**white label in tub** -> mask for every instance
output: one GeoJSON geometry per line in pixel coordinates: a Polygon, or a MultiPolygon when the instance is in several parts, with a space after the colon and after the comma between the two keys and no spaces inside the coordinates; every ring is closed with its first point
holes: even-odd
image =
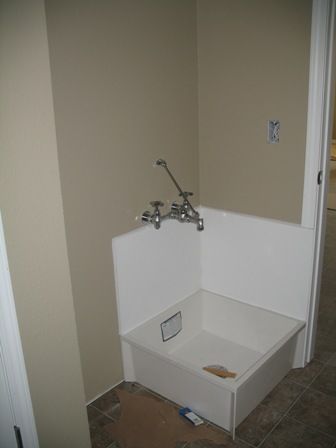
{"type": "Polygon", "coordinates": [[[174,315],[160,324],[161,328],[162,336],[163,341],[166,341],[172,338],[178,334],[182,329],[182,316],[180,311],[174,315]]]}

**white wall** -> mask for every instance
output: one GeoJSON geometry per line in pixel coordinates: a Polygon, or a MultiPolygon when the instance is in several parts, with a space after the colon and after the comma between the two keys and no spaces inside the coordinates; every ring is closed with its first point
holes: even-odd
{"type": "Polygon", "coordinates": [[[306,320],[310,294],[312,271],[313,249],[313,231],[298,225],[206,208],[202,208],[206,229],[201,235],[202,287],[213,292],[302,320],[306,320]]]}
{"type": "Polygon", "coordinates": [[[153,226],[146,226],[113,239],[112,243],[114,260],[119,323],[119,333],[124,334],[143,322],[154,316],[180,300],[196,292],[201,286],[200,243],[200,233],[196,230],[196,226],[191,224],[182,224],[175,221],[162,222],[162,228],[156,231],[153,226]]]}

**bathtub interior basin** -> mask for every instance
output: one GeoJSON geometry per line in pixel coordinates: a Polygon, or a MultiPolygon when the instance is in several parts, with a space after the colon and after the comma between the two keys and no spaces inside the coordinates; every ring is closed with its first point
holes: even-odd
{"type": "Polygon", "coordinates": [[[298,341],[305,326],[304,322],[212,293],[208,291],[200,290],[125,334],[121,334],[125,380],[136,381],[183,406],[189,406],[200,415],[234,434],[236,426],[250,413],[287,373],[292,368],[298,341]],[[175,336],[167,341],[163,341],[160,324],[177,312],[182,312],[182,330],[175,336]],[[214,364],[223,366],[237,374],[235,378],[221,378],[202,370],[205,366],[214,364]]]}

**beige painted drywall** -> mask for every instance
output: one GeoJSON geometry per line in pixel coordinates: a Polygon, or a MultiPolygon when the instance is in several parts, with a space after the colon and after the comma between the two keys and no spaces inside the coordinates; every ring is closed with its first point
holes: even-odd
{"type": "MultiPolygon", "coordinates": [[[[333,117],[333,122],[332,139],[335,140],[336,140],[336,114],[334,109],[333,117]]],[[[336,107],[336,102],[334,99],[334,108],[336,107]]]]}
{"type": "MultiPolygon", "coordinates": [[[[91,0],[46,0],[46,5],[58,147],[68,249],[83,373],[87,400],[91,399],[122,379],[111,247],[111,238],[140,226],[134,219],[148,207],[148,202],[155,199],[172,200],[177,198],[176,190],[163,170],[152,166],[155,159],[163,156],[184,188],[195,192],[194,204],[198,204],[197,91],[196,7],[194,0],[116,0],[108,2],[95,2],[91,0]]],[[[151,263],[143,253],[144,263],[151,263]]]]}
{"type": "Polygon", "coordinates": [[[298,223],[301,219],[307,110],[311,11],[312,0],[252,0],[198,0],[199,115],[200,179],[201,203],[206,206],[298,223]],[[280,143],[273,145],[267,143],[267,122],[270,118],[280,120],[280,143]]]}
{"type": "Polygon", "coordinates": [[[66,247],[51,91],[50,74],[44,5],[43,0],[1,0],[0,9],[0,205],[3,216],[9,263],[26,366],[39,440],[41,448],[86,447],[90,446],[74,314],[69,268],[66,247]]]}
{"type": "Polygon", "coordinates": [[[302,200],[307,104],[311,1],[298,0],[294,7],[291,1],[257,0],[250,2],[239,0],[214,1],[118,0],[111,2],[93,2],[89,0],[46,0],[47,22],[61,182],[64,205],[66,232],[82,366],[87,400],[91,399],[122,379],[111,249],[111,238],[139,226],[135,220],[153,199],[171,200],[176,197],[175,189],[163,171],[152,167],[152,161],[163,156],[185,188],[196,192],[195,203],[198,204],[198,141],[199,147],[202,203],[208,206],[295,222],[300,222],[302,200]],[[266,144],[266,123],[268,119],[279,119],[281,123],[280,145],[266,144]],[[198,34],[196,15],[198,8],[198,34]]]}

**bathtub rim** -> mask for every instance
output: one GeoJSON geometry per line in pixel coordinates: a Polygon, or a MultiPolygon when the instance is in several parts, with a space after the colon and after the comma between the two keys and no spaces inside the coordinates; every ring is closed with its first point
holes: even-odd
{"type": "Polygon", "coordinates": [[[208,382],[225,388],[234,393],[238,390],[240,386],[246,382],[248,378],[254,375],[263,364],[273,356],[282,347],[292,338],[298,335],[306,326],[306,322],[267,309],[252,305],[203,289],[200,289],[193,294],[182,299],[156,315],[151,317],[126,333],[120,335],[121,340],[131,345],[133,345],[139,349],[156,356],[163,360],[169,361],[183,370],[199,377],[208,382]],[[196,294],[202,294],[203,292],[218,296],[230,301],[236,302],[247,307],[257,308],[280,317],[292,320],[295,326],[281,338],[263,354],[261,352],[261,357],[236,379],[224,379],[220,378],[194,366],[190,363],[185,363],[177,359],[173,354],[167,353],[163,353],[159,350],[149,344],[145,344],[139,343],[132,333],[144,325],[152,321],[160,315],[175,307],[184,301],[186,301],[196,294]]]}
{"type": "MultiPolygon", "coordinates": [[[[199,288],[190,294],[186,296],[184,296],[173,304],[163,309],[155,315],[152,315],[142,321],[137,325],[131,328],[124,332],[119,329],[118,333],[121,338],[128,335],[132,332],[138,329],[142,326],[148,323],[167,311],[172,310],[176,306],[183,302],[188,300],[195,296],[199,295],[203,296],[203,293],[213,295],[238,304],[243,305],[249,308],[258,309],[263,311],[295,322],[299,322],[303,324],[303,329],[306,325],[306,321],[297,318],[293,316],[284,314],[279,312],[256,305],[228,296],[213,291],[209,289],[199,288]]],[[[119,309],[119,303],[117,308],[119,309]]],[[[118,317],[119,320],[119,314],[118,317]]]]}

